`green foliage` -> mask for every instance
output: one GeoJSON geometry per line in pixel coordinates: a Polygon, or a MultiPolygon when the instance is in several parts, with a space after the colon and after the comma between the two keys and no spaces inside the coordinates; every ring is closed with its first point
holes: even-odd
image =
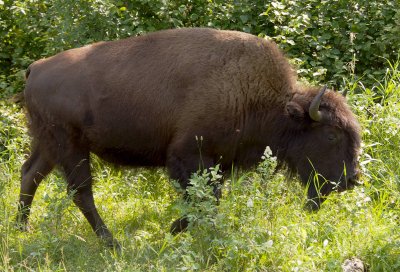
{"type": "Polygon", "coordinates": [[[217,166],[194,173],[189,181],[190,185],[187,190],[188,195],[190,200],[189,203],[185,203],[186,201],[181,206],[182,214],[187,217],[191,225],[194,224],[212,228],[215,223],[215,216],[217,211],[216,207],[217,201],[213,193],[213,189],[212,184],[216,184],[217,186],[222,177],[219,170],[218,164],[217,166]]]}
{"type": "Polygon", "coordinates": [[[42,25],[41,20],[45,18],[47,9],[46,5],[32,1],[33,2],[6,0],[0,2],[0,92],[0,98],[11,94],[21,90],[23,85],[23,79],[24,69],[34,60],[40,58],[44,47],[45,39],[40,32],[42,25]]]}
{"type": "Polygon", "coordinates": [[[338,0],[334,1],[322,0],[253,1],[221,0],[180,0],[176,1],[154,0],[134,0],[130,1],[112,0],[18,0],[5,0],[0,2],[0,88],[0,98],[22,90],[24,70],[32,62],[40,58],[50,56],[63,50],[102,40],[112,40],[162,29],[181,27],[209,27],[245,31],[256,35],[267,36],[275,40],[297,66],[300,76],[315,82],[328,82],[336,86],[343,85],[343,77],[353,75],[356,79],[366,75],[362,81],[370,83],[376,78],[380,78],[385,72],[385,58],[394,59],[400,47],[400,7],[397,0],[373,1],[338,0]]]}
{"type": "MultiPolygon", "coordinates": [[[[398,101],[400,101],[400,70],[399,61],[393,63],[387,62],[390,67],[382,80],[378,82],[371,88],[367,88],[362,85],[364,95],[360,94],[356,95],[354,101],[356,113],[364,123],[363,124],[364,134],[366,139],[364,147],[363,162],[360,164],[364,167],[363,171],[367,177],[374,181],[375,197],[381,197],[389,191],[398,191],[400,188],[400,160],[398,160],[400,149],[400,114],[398,101]],[[386,188],[384,191],[379,190],[382,186],[386,188]],[[368,99],[364,98],[368,95],[368,99]],[[389,160],[392,163],[388,164],[389,160]]],[[[394,200],[390,199],[388,205],[394,200]]]]}
{"type": "Polygon", "coordinates": [[[82,215],[66,193],[65,180],[57,170],[40,185],[32,209],[31,232],[22,233],[13,228],[19,190],[20,169],[29,145],[22,109],[0,100],[0,271],[282,271],[341,271],[341,265],[345,259],[356,256],[366,264],[370,271],[400,271],[400,234],[398,224],[400,216],[400,68],[398,59],[400,10],[398,1],[290,0],[286,1],[188,0],[169,1],[161,0],[77,0],[0,0],[0,99],[22,90],[25,68],[34,60],[52,55],[63,50],[101,40],[112,40],[166,28],[204,26],[244,31],[274,39],[297,66],[300,76],[312,81],[328,81],[335,85],[343,84],[349,91],[349,102],[359,119],[363,129],[363,152],[360,159],[363,185],[354,190],[330,195],[317,214],[304,211],[305,189],[297,182],[288,181],[282,173],[272,174],[276,162],[267,149],[262,161],[254,171],[233,174],[226,180],[220,205],[216,206],[209,183],[219,179],[218,167],[192,175],[190,194],[199,201],[183,206],[165,173],[160,169],[145,169],[129,170],[105,165],[95,156],[91,158],[95,182],[95,198],[100,213],[123,247],[119,255],[103,248],[82,215]],[[188,214],[192,222],[188,232],[174,237],[168,233],[169,225],[182,214],[188,214]]]}
{"type": "Polygon", "coordinates": [[[328,80],[335,85],[343,83],[343,78],[350,74],[359,77],[366,74],[364,81],[382,77],[385,72],[385,58],[395,59],[399,51],[400,39],[400,7],[398,1],[357,1],[347,0],[331,1],[310,0],[306,1],[294,1],[272,2],[268,9],[264,14],[273,25],[275,31],[271,34],[284,50],[288,52],[290,57],[295,58],[300,67],[300,75],[319,80],[328,80]]]}
{"type": "Polygon", "coordinates": [[[6,103],[0,100],[0,162],[4,163],[16,160],[15,154],[19,153],[19,149],[27,149],[27,140],[22,135],[27,132],[26,126],[24,120],[23,122],[24,115],[20,108],[15,105],[9,106],[6,107],[6,103]]]}

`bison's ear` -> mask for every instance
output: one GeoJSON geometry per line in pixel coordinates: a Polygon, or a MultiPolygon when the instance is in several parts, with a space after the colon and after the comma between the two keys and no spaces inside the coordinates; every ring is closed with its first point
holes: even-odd
{"type": "Polygon", "coordinates": [[[297,103],[293,101],[291,101],[286,104],[286,111],[290,117],[296,120],[300,120],[304,118],[304,109],[297,103]]]}

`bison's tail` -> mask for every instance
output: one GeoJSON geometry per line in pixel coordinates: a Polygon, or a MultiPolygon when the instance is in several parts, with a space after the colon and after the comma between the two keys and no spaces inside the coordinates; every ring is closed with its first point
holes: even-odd
{"type": "Polygon", "coordinates": [[[24,94],[25,93],[21,92],[19,93],[18,93],[12,96],[11,99],[12,102],[22,106],[26,105],[25,104],[25,99],[24,94]]]}
{"type": "Polygon", "coordinates": [[[26,71],[25,74],[25,80],[27,80],[31,71],[31,66],[29,66],[26,71]]]}
{"type": "MultiPolygon", "coordinates": [[[[25,106],[25,99],[24,92],[20,92],[11,97],[12,102],[18,104],[22,106],[25,106]]],[[[26,71],[25,74],[25,81],[27,80],[30,74],[31,70],[31,66],[29,66],[26,71]]]]}

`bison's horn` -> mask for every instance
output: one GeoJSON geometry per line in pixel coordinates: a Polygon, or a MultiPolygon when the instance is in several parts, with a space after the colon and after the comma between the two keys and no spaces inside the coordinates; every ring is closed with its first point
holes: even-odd
{"type": "Polygon", "coordinates": [[[319,111],[319,108],[322,97],[324,94],[327,88],[327,86],[325,85],[322,90],[318,93],[312,101],[309,108],[309,115],[312,120],[319,122],[323,119],[323,115],[321,111],[319,111]]]}

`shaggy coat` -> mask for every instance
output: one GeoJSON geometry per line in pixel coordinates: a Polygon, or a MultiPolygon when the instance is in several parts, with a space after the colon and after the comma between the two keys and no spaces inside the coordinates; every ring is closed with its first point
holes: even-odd
{"type": "MultiPolygon", "coordinates": [[[[34,193],[41,179],[57,165],[65,171],[69,190],[75,190],[74,200],[99,236],[112,243],[112,236],[97,213],[92,197],[89,153],[93,152],[105,160],[118,164],[137,166],[166,166],[172,178],[178,180],[185,189],[190,175],[200,168],[220,164],[223,169],[230,169],[232,164],[246,168],[258,163],[266,146],[270,146],[275,156],[292,171],[299,174],[303,182],[307,183],[317,170],[328,182],[310,184],[308,196],[319,204],[318,189],[323,196],[335,189],[347,189],[357,174],[357,158],[360,141],[358,124],[342,96],[331,91],[323,95],[319,110],[325,118],[315,122],[309,115],[309,106],[320,90],[314,88],[303,88],[297,85],[296,77],[287,60],[273,42],[244,33],[199,28],[162,31],[112,42],[102,42],[63,52],[49,58],[37,61],[28,68],[25,98],[33,141],[31,158],[24,164],[20,199],[21,223],[26,223],[34,193]]],[[[173,228],[180,230],[187,224],[181,220],[173,228]]]]}

